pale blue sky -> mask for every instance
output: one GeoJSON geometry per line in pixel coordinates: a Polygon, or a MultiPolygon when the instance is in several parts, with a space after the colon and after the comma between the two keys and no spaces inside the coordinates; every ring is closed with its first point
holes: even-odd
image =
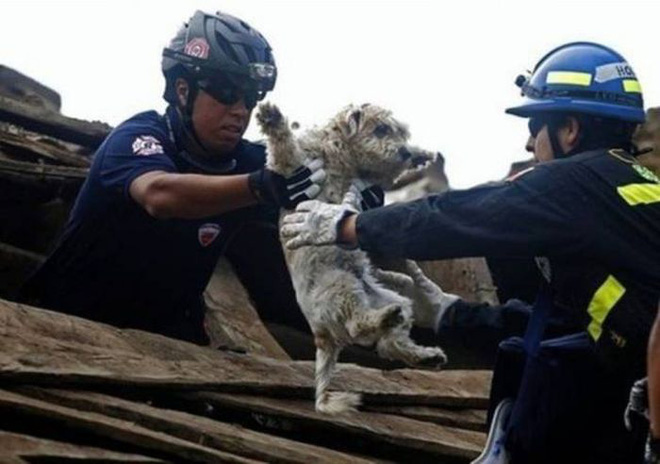
{"type": "MultiPolygon", "coordinates": [[[[531,67],[549,49],[568,41],[581,40],[598,41],[618,50],[629,60],[643,87],[647,106],[660,106],[660,62],[658,47],[659,1],[462,1],[452,2],[403,0],[285,1],[268,0],[178,1],[139,0],[67,1],[5,0],[0,5],[0,61],[52,87],[63,95],[63,113],[79,118],[102,120],[115,125],[137,112],[149,109],[163,110],[160,52],[178,28],[197,9],[212,11],[219,9],[242,18],[262,32],[272,44],[279,70],[277,88],[267,97],[304,126],[323,123],[329,116],[348,103],[373,102],[389,108],[410,126],[415,144],[444,153],[451,185],[461,188],[504,176],[511,162],[529,157],[523,150],[527,129],[524,120],[503,114],[504,107],[517,103],[519,95],[513,82],[516,75],[531,67]]],[[[248,137],[259,138],[255,124],[248,130],[248,137]]]]}

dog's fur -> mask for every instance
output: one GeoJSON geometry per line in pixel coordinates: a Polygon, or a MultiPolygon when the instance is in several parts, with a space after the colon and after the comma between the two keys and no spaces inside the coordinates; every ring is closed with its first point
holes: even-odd
{"type": "MultiPolygon", "coordinates": [[[[414,262],[408,261],[399,266],[405,274],[377,268],[364,251],[346,250],[335,246],[309,247],[292,250],[285,249],[286,260],[290,270],[298,301],[314,333],[316,348],[316,410],[327,413],[337,413],[353,409],[361,402],[358,394],[328,391],[331,376],[342,348],[353,343],[368,346],[375,345],[380,356],[412,365],[439,367],[447,361],[441,348],[419,346],[408,336],[414,317],[419,325],[432,326],[444,293],[425,276],[414,262]],[[416,304],[404,294],[422,300],[422,304],[416,304]]],[[[268,140],[267,167],[285,176],[312,159],[322,158],[327,177],[318,200],[339,204],[355,178],[388,188],[406,170],[433,160],[434,154],[407,145],[409,133],[405,125],[394,119],[389,111],[373,105],[347,106],[324,127],[310,130],[296,139],[277,106],[265,103],[258,110],[257,119],[268,140]]]]}

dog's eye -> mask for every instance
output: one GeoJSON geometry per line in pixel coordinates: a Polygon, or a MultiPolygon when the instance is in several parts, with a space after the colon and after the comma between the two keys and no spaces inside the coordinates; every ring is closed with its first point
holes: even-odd
{"type": "Polygon", "coordinates": [[[390,134],[392,131],[391,127],[385,124],[380,124],[374,129],[373,134],[378,138],[382,138],[390,134]]]}

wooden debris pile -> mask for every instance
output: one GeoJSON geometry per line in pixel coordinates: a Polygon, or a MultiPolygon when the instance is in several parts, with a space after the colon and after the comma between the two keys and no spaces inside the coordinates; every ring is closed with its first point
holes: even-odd
{"type": "Polygon", "coordinates": [[[433,372],[409,370],[382,371],[343,364],[335,380],[337,387],[363,393],[365,401],[364,411],[336,416],[320,415],[313,410],[313,363],[305,361],[285,361],[254,355],[218,351],[135,330],[122,330],[82,319],[0,300],[0,441],[5,442],[0,455],[18,462],[65,456],[96,462],[100,460],[131,462],[370,462],[374,461],[467,462],[478,454],[485,442],[484,426],[490,373],[486,371],[451,371],[433,372]]]}

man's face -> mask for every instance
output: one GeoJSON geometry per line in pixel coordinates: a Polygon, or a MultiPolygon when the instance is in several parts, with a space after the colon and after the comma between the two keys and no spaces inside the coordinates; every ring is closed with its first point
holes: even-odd
{"type": "Polygon", "coordinates": [[[550,161],[554,159],[554,155],[548,132],[548,126],[544,125],[540,131],[536,132],[536,136],[530,134],[526,144],[526,151],[533,153],[536,162],[541,163],[550,161]]]}
{"type": "Polygon", "coordinates": [[[198,138],[206,150],[222,155],[231,153],[241,139],[250,122],[251,110],[247,109],[243,98],[230,106],[222,103],[200,88],[193,105],[192,118],[192,123],[198,138]]]}

